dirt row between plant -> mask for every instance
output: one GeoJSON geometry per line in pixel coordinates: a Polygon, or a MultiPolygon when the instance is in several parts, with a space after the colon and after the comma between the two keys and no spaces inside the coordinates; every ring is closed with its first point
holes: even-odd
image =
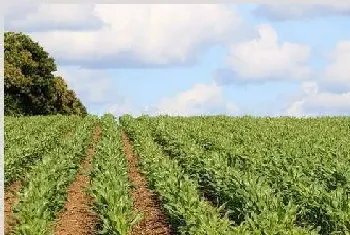
{"type": "Polygon", "coordinates": [[[92,165],[92,160],[95,154],[95,144],[100,140],[102,131],[100,126],[97,126],[94,132],[92,141],[87,151],[86,156],[81,165],[75,180],[67,189],[67,200],[64,206],[64,210],[58,215],[56,224],[54,230],[54,235],[89,235],[95,234],[96,226],[98,222],[98,216],[93,212],[91,208],[93,204],[92,198],[87,194],[83,191],[90,186],[90,177],[86,173],[91,171],[92,165]]]}
{"type": "MultiPolygon", "coordinates": [[[[19,202],[18,194],[20,191],[22,187],[22,180],[18,180],[5,188],[4,197],[4,234],[9,234],[12,230],[13,226],[14,226],[16,221],[14,220],[13,213],[13,209],[15,205],[19,202]]],[[[70,131],[66,133],[62,136],[72,136],[73,132],[70,131]]]]}
{"type": "Polygon", "coordinates": [[[12,184],[7,188],[6,187],[4,198],[4,233],[7,234],[10,232],[13,226],[14,221],[13,220],[13,206],[19,202],[17,195],[17,194],[20,190],[22,186],[22,185],[21,181],[16,181],[16,182],[12,184]]]}
{"type": "MultiPolygon", "coordinates": [[[[92,160],[95,154],[95,146],[101,138],[101,127],[97,126],[94,131],[93,138],[89,147],[86,152],[86,156],[83,161],[79,169],[75,180],[67,189],[67,200],[61,213],[58,214],[54,228],[54,235],[93,235],[97,233],[96,228],[98,221],[98,216],[92,210],[93,200],[88,194],[84,192],[90,185],[90,178],[86,173],[91,171],[92,165],[92,160]]],[[[129,168],[128,173],[130,183],[134,185],[136,189],[130,191],[133,199],[133,210],[144,214],[143,218],[138,224],[134,226],[130,235],[168,235],[173,234],[171,227],[169,224],[167,216],[162,209],[161,204],[154,194],[147,188],[147,180],[139,171],[137,165],[138,159],[133,153],[130,140],[125,132],[123,132],[123,149],[127,159],[129,168]]],[[[5,222],[4,226],[5,234],[9,233],[13,226],[13,207],[18,201],[17,194],[21,188],[21,182],[17,181],[8,187],[5,192],[5,222]]]]}
{"type": "Polygon", "coordinates": [[[130,140],[125,132],[122,132],[123,148],[124,152],[127,158],[129,168],[128,169],[128,174],[130,183],[134,185],[137,189],[131,190],[131,194],[133,199],[133,210],[138,212],[142,212],[144,215],[143,219],[137,224],[132,229],[131,235],[154,235],[158,234],[167,235],[173,234],[171,227],[169,224],[167,216],[162,209],[160,203],[157,199],[155,195],[147,188],[147,183],[146,178],[142,175],[138,169],[137,165],[138,159],[133,153],[131,145],[130,140]]]}

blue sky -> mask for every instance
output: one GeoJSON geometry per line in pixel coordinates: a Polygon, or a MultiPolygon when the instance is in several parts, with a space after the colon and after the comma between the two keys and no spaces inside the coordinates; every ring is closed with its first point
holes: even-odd
{"type": "Polygon", "coordinates": [[[350,4],[313,5],[162,5],[55,5],[21,6],[20,12],[15,4],[5,10],[5,30],[20,31],[27,33],[55,58],[58,65],[57,74],[63,76],[69,85],[78,95],[91,113],[98,114],[109,112],[118,115],[129,112],[134,115],[147,114],[193,115],[210,114],[278,116],[283,115],[301,116],[316,115],[350,115],[350,30],[350,4]]]}

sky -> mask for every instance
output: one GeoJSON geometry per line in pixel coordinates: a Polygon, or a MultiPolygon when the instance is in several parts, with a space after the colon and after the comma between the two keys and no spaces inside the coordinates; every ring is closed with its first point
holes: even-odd
{"type": "Polygon", "coordinates": [[[195,115],[214,115],[299,116],[350,115],[350,29],[350,4],[300,5],[219,4],[201,5],[134,5],[74,4],[22,5],[13,4],[5,8],[5,31],[24,32],[41,45],[56,61],[58,69],[55,74],[63,77],[85,105],[90,113],[99,115],[111,113],[117,116],[128,113],[137,116],[144,114],[153,115],[167,114],[188,116],[195,115]]]}

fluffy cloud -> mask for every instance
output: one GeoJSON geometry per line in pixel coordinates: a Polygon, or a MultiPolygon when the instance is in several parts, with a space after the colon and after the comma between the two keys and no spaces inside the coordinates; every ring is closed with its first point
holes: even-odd
{"type": "Polygon", "coordinates": [[[112,114],[117,117],[127,114],[131,115],[135,117],[136,117],[146,113],[145,112],[141,112],[141,110],[137,108],[132,104],[130,102],[126,101],[126,102],[119,103],[115,103],[110,105],[106,108],[104,113],[108,113],[112,114]]]}
{"type": "Polygon", "coordinates": [[[276,21],[297,20],[311,19],[312,18],[327,16],[333,16],[337,15],[350,16],[350,4],[345,2],[341,4],[338,0],[338,3],[330,4],[298,4],[300,5],[294,4],[287,5],[283,4],[275,5],[271,4],[267,5],[261,5],[256,8],[253,12],[256,16],[267,18],[267,19],[276,21]]]}
{"type": "Polygon", "coordinates": [[[318,115],[322,114],[331,115],[350,115],[350,70],[349,66],[350,60],[350,41],[342,41],[337,44],[335,49],[330,55],[331,62],[326,66],[320,79],[315,81],[301,83],[301,89],[303,93],[299,99],[291,104],[287,111],[288,115],[298,116],[303,115],[318,115]]]}
{"type": "Polygon", "coordinates": [[[196,84],[190,89],[180,93],[173,97],[167,98],[163,98],[157,105],[153,105],[146,107],[140,107],[131,102],[123,95],[115,89],[112,78],[107,75],[105,71],[101,70],[97,70],[85,69],[73,66],[66,67],[62,65],[55,74],[64,77],[69,87],[75,91],[79,97],[87,107],[89,109],[99,110],[103,113],[111,113],[117,116],[125,114],[130,114],[134,116],[138,116],[143,114],[156,115],[164,114],[185,116],[188,115],[221,114],[229,114],[236,115],[239,111],[238,107],[234,104],[226,101],[223,95],[222,88],[214,83],[208,84],[196,84]]]}
{"type": "Polygon", "coordinates": [[[60,66],[55,74],[64,78],[69,88],[74,90],[83,103],[85,104],[88,110],[94,110],[95,114],[111,113],[117,116],[125,114],[130,114],[136,116],[145,113],[142,108],[137,106],[129,101],[127,97],[116,87],[113,81],[114,78],[110,77],[104,70],[86,69],[75,66],[60,66]]]}
{"type": "Polygon", "coordinates": [[[222,88],[213,83],[211,84],[196,84],[190,89],[180,93],[173,97],[167,98],[169,97],[164,98],[156,105],[152,105],[144,107],[139,107],[125,100],[122,102],[110,103],[105,109],[105,113],[111,113],[116,116],[119,116],[125,114],[130,114],[136,117],[143,114],[152,115],[177,115],[181,116],[204,115],[216,114],[237,115],[239,114],[239,109],[235,104],[225,101],[222,92],[222,88]]]}
{"type": "Polygon", "coordinates": [[[32,32],[44,32],[52,30],[79,31],[92,30],[96,30],[102,27],[103,23],[94,12],[94,5],[88,4],[81,5],[71,4],[67,5],[63,4],[33,4],[14,2],[16,3],[8,3],[5,9],[4,15],[5,21],[5,30],[17,31],[21,31],[29,33],[32,32]]]}
{"type": "Polygon", "coordinates": [[[310,53],[310,49],[307,45],[285,42],[279,45],[277,32],[269,25],[260,25],[257,29],[260,37],[255,40],[234,44],[230,47],[227,63],[228,67],[227,69],[219,70],[216,76],[216,81],[221,84],[226,84],[234,82],[247,82],[258,81],[275,80],[306,79],[311,75],[311,71],[307,64],[310,53]]]}
{"type": "Polygon", "coordinates": [[[177,65],[192,63],[203,49],[206,46],[218,43],[226,43],[244,38],[240,29],[247,33],[237,12],[232,8],[228,8],[224,5],[200,5],[196,4],[190,5],[139,5],[123,5],[119,4],[113,5],[45,5],[40,7],[33,13],[28,12],[21,18],[7,16],[6,21],[9,29],[14,28],[25,28],[30,34],[34,40],[38,41],[63,65],[77,65],[102,68],[111,67],[131,67],[177,65]],[[72,31],[68,26],[75,27],[86,21],[86,25],[92,22],[101,27],[95,30],[72,31]],[[48,31],[31,29],[52,25],[57,25],[48,31]]]}
{"type": "Polygon", "coordinates": [[[350,92],[338,94],[325,92],[326,93],[319,93],[308,95],[306,95],[303,99],[293,102],[287,110],[286,113],[287,115],[296,116],[309,116],[332,115],[350,115],[350,92]]]}
{"type": "Polygon", "coordinates": [[[320,82],[321,88],[323,90],[327,90],[335,92],[343,92],[347,90],[350,91],[350,65],[349,67],[350,61],[350,41],[340,41],[336,46],[335,50],[330,54],[330,59],[331,61],[329,65],[325,67],[324,73],[322,78],[320,82]]]}
{"type": "Polygon", "coordinates": [[[349,114],[350,112],[350,92],[346,92],[348,93],[337,94],[331,93],[320,93],[315,95],[311,95],[311,96],[307,98],[306,109],[310,108],[311,109],[317,110],[322,112],[323,111],[327,113],[335,113],[342,114],[346,113],[349,114]]]}
{"type": "Polygon", "coordinates": [[[156,106],[150,108],[150,112],[157,115],[161,114],[176,115],[184,116],[225,113],[234,115],[238,113],[239,109],[235,104],[227,102],[224,98],[222,92],[222,87],[219,86],[213,83],[214,84],[197,84],[190,89],[184,92],[180,93],[174,97],[170,98],[165,98],[156,106]]]}
{"type": "Polygon", "coordinates": [[[308,95],[317,94],[319,89],[318,88],[318,84],[314,81],[306,81],[301,83],[301,89],[304,94],[308,95]]]}
{"type": "Polygon", "coordinates": [[[112,78],[107,75],[105,71],[101,70],[82,69],[82,68],[72,66],[68,67],[59,67],[58,70],[60,72],[55,72],[55,74],[63,77],[67,83],[70,89],[74,90],[80,98],[84,104],[91,105],[102,105],[112,103],[119,103],[124,101],[124,97],[118,93],[114,87],[112,78]]]}

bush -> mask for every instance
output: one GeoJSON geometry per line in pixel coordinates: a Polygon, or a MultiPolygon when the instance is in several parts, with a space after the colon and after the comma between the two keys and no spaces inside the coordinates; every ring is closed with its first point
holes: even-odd
{"type": "Polygon", "coordinates": [[[5,115],[17,116],[34,115],[73,114],[82,115],[87,115],[86,109],[78,98],[73,90],[69,90],[65,82],[62,77],[56,77],[51,73],[58,69],[53,58],[37,43],[32,40],[29,36],[22,33],[9,32],[5,32],[4,39],[4,54],[5,58],[4,65],[4,89],[5,115]]]}

